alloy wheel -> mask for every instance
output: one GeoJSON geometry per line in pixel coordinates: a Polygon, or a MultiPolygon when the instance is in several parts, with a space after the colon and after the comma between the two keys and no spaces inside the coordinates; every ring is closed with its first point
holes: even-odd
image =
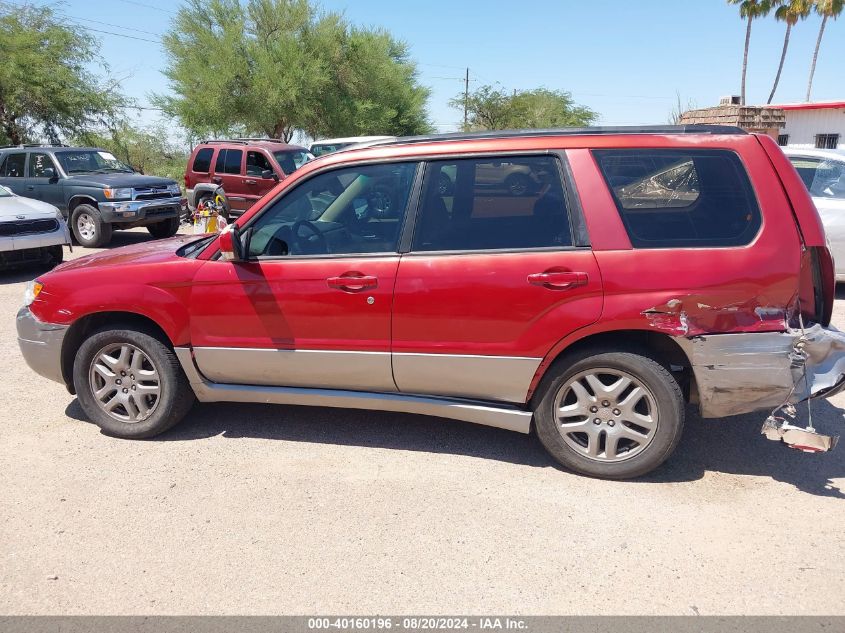
{"type": "Polygon", "coordinates": [[[86,240],[86,241],[91,240],[95,237],[96,232],[96,228],[94,220],[90,214],[83,212],[78,215],[76,221],[76,225],[79,236],[86,240]]]}
{"type": "Polygon", "coordinates": [[[90,367],[89,376],[90,389],[98,406],[109,416],[122,422],[135,423],[145,420],[153,413],[160,399],[161,387],[159,374],[150,357],[137,347],[128,343],[117,343],[106,346],[95,355],[90,367]]]}
{"type": "Polygon", "coordinates": [[[655,397],[645,385],[631,374],[620,370],[608,368],[595,368],[576,374],[560,387],[554,401],[554,414],[558,431],[566,444],[581,455],[589,459],[602,462],[617,462],[629,459],[642,452],[653,439],[659,424],[658,412],[655,397]]]}

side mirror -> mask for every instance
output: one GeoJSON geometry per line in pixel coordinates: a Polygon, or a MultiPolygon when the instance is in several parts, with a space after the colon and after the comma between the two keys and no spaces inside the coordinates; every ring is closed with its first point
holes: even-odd
{"type": "Polygon", "coordinates": [[[272,179],[276,181],[276,182],[280,181],[278,176],[274,171],[267,169],[268,170],[263,170],[261,175],[262,179],[272,179]]]}
{"type": "Polygon", "coordinates": [[[237,262],[244,261],[243,245],[240,238],[236,225],[231,224],[219,235],[219,246],[222,260],[232,262],[237,262]]]}
{"type": "Polygon", "coordinates": [[[42,177],[46,177],[51,181],[55,181],[58,179],[55,170],[52,168],[45,168],[42,173],[42,177]]]}

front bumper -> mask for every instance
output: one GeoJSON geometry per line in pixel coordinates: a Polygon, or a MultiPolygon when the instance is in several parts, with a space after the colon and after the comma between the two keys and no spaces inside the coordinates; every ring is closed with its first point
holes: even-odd
{"type": "Polygon", "coordinates": [[[27,307],[22,307],[17,314],[16,322],[20,349],[28,366],[41,376],[65,385],[64,377],[62,373],[61,358],[62,347],[68,326],[42,322],[37,319],[27,307]]]}
{"type": "Polygon", "coordinates": [[[767,332],[724,334],[706,334],[689,338],[681,337],[675,338],[685,350],[692,365],[702,416],[709,418],[729,416],[765,409],[773,410],[788,404],[795,404],[815,397],[829,397],[845,389],[845,334],[835,328],[815,324],[804,329],[791,329],[784,332],[767,332]]]}
{"type": "Polygon", "coordinates": [[[155,221],[167,219],[173,217],[181,217],[181,196],[172,196],[174,197],[148,200],[116,201],[112,202],[99,202],[98,207],[103,217],[104,221],[112,223],[133,222],[150,219],[155,221]]]}

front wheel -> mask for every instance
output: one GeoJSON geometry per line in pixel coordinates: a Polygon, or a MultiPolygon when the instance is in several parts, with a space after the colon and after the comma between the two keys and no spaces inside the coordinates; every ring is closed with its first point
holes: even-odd
{"type": "Polygon", "coordinates": [[[538,389],[535,410],[535,423],[538,436],[547,451],[562,465],[581,474],[610,479],[624,479],[640,476],[656,468],[671,455],[680,440],[684,418],[683,396],[676,380],[666,368],[655,360],[642,354],[629,352],[583,352],[574,356],[562,359],[551,368],[538,389]]]}
{"type": "Polygon", "coordinates": [[[153,238],[158,239],[167,238],[176,235],[180,227],[180,220],[179,216],[174,218],[170,218],[147,226],[147,229],[153,238]]]}
{"type": "Polygon", "coordinates": [[[104,246],[112,239],[112,225],[103,221],[99,210],[92,205],[82,204],[75,208],[72,214],[71,229],[76,240],[81,246],[90,248],[104,246]]]}
{"type": "Polygon", "coordinates": [[[152,437],[165,431],[180,421],[192,406],[195,398],[192,390],[172,349],[150,333],[131,329],[104,329],[96,332],[84,341],[76,356],[73,368],[74,386],[83,410],[106,434],[121,438],[136,439],[152,437]]]}

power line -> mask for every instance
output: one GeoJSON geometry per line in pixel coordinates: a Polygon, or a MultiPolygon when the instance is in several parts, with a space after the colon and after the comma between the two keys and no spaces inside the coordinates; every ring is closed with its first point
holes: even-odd
{"type": "Polygon", "coordinates": [[[159,11],[165,13],[173,15],[177,15],[177,12],[166,9],[134,0],[118,0],[121,2],[151,9],[159,11]]]}

